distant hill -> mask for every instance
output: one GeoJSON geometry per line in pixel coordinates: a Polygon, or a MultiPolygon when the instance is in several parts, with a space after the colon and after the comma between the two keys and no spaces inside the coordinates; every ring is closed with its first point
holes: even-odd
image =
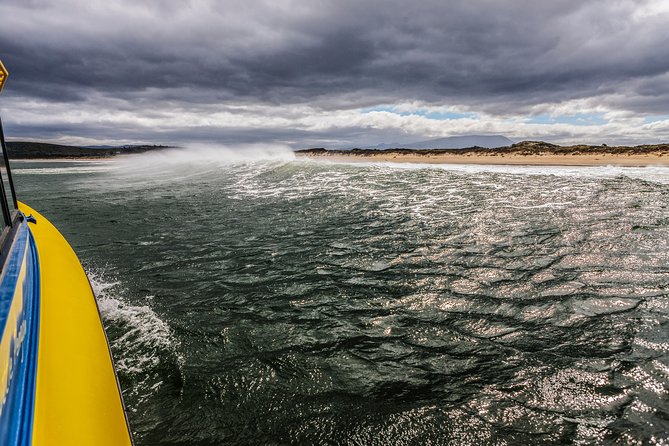
{"type": "Polygon", "coordinates": [[[398,148],[417,149],[459,149],[471,147],[491,148],[506,147],[511,146],[515,142],[501,135],[468,135],[466,136],[457,136],[440,138],[422,141],[407,143],[393,143],[389,144],[383,143],[370,148],[380,149],[381,150],[398,148]]]}
{"type": "Polygon", "coordinates": [[[89,146],[81,146],[82,148],[93,149],[114,149],[119,148],[124,146],[101,145],[91,145],[89,146]]]}
{"type": "Polygon", "coordinates": [[[70,146],[36,142],[15,141],[13,142],[7,142],[7,148],[9,159],[61,158],[102,158],[111,157],[122,154],[126,154],[141,153],[149,151],[168,148],[168,146],[150,145],[125,146],[109,148],[97,148],[70,146]]]}
{"type": "Polygon", "coordinates": [[[439,148],[455,149],[471,147],[494,148],[512,146],[515,142],[501,135],[471,135],[469,136],[459,136],[440,138],[412,143],[408,148],[422,149],[439,148]]]}

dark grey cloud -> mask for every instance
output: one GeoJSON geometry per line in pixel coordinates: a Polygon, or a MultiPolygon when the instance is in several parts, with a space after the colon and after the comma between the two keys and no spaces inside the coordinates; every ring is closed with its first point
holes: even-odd
{"type": "MultiPolygon", "coordinates": [[[[497,1],[489,0],[408,2],[396,0],[283,2],[279,1],[165,2],[45,1],[5,0],[0,7],[0,16],[6,17],[0,32],[0,55],[12,74],[4,97],[64,104],[98,104],[101,109],[127,108],[148,111],[155,107],[224,104],[265,104],[287,107],[306,103],[321,110],[338,110],[409,101],[441,105],[456,105],[494,116],[521,115],[537,108],[579,99],[599,98],[603,107],[642,114],[668,114],[669,33],[662,1],[497,1]]],[[[30,123],[13,126],[28,131],[30,123]]],[[[306,136],[296,130],[295,139],[306,136]]]]}
{"type": "Polygon", "coordinates": [[[36,140],[59,140],[74,134],[81,138],[99,139],[109,141],[116,141],[121,144],[130,143],[177,145],[187,144],[191,142],[231,145],[238,144],[257,144],[269,142],[298,147],[320,147],[343,148],[351,147],[351,141],[354,141],[362,147],[373,146],[383,141],[401,144],[415,142],[416,138],[406,134],[398,129],[384,130],[361,127],[349,127],[316,131],[308,131],[296,129],[270,129],[222,128],[211,126],[201,126],[187,129],[175,128],[159,132],[151,132],[148,136],[145,129],[131,127],[111,126],[92,123],[85,126],[66,124],[19,124],[9,121],[5,126],[6,133],[16,135],[29,135],[36,140]]]}

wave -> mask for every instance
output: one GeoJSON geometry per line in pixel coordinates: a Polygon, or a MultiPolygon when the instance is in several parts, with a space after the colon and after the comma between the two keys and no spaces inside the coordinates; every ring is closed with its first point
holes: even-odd
{"type": "Polygon", "coordinates": [[[217,166],[260,161],[290,161],[296,158],[291,147],[282,145],[254,144],[233,146],[192,144],[185,147],[153,151],[140,154],[131,155],[120,157],[116,163],[125,170],[135,171],[140,170],[146,170],[151,171],[186,167],[217,166]]]}
{"type": "Polygon", "coordinates": [[[30,175],[51,175],[74,174],[94,174],[102,172],[106,172],[114,169],[115,165],[110,165],[109,162],[97,162],[91,163],[84,161],[84,165],[49,167],[19,168],[12,169],[13,174],[30,175]]]}
{"type": "Polygon", "coordinates": [[[167,353],[174,353],[178,344],[174,337],[168,324],[164,321],[147,305],[139,306],[130,304],[118,297],[120,281],[111,281],[101,273],[88,271],[88,276],[99,307],[102,318],[108,328],[111,346],[115,356],[115,363],[118,373],[139,374],[158,366],[167,353]]]}
{"type": "MultiPolygon", "coordinates": [[[[493,173],[523,175],[549,175],[561,177],[590,178],[607,178],[626,177],[665,184],[669,184],[669,167],[665,166],[630,167],[626,166],[550,166],[475,164],[444,164],[381,162],[362,162],[332,161],[328,160],[327,164],[343,164],[351,167],[368,168],[373,167],[391,170],[420,170],[425,169],[450,171],[456,173],[472,174],[485,173],[493,173]]],[[[323,163],[322,161],[306,160],[299,160],[306,163],[323,163]]]]}
{"type": "Polygon", "coordinates": [[[191,145],[187,147],[159,150],[138,154],[120,156],[110,162],[112,168],[102,175],[86,177],[82,175],[81,182],[92,190],[135,190],[155,188],[163,188],[165,184],[188,183],[203,181],[207,182],[242,166],[254,168],[280,165],[291,162],[294,158],[294,153],[289,147],[278,145],[211,146],[199,145],[191,145]]]}

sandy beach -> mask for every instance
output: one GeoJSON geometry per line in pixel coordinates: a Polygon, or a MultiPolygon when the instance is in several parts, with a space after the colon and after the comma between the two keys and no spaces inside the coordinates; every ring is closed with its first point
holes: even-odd
{"type": "Polygon", "coordinates": [[[427,155],[390,153],[368,154],[361,155],[357,154],[309,154],[297,153],[297,157],[336,162],[387,162],[429,164],[472,164],[495,165],[533,165],[578,166],[619,166],[636,167],[657,165],[662,166],[669,166],[669,156],[656,154],[638,155],[600,154],[596,155],[582,154],[576,155],[560,154],[533,155],[511,154],[488,155],[472,154],[452,154],[448,153],[427,155]]]}
{"type": "Polygon", "coordinates": [[[511,146],[494,149],[485,149],[477,147],[462,149],[391,149],[387,150],[365,149],[342,150],[310,149],[295,152],[297,157],[338,162],[386,162],[428,164],[472,164],[495,165],[569,166],[623,166],[632,167],[655,166],[669,166],[669,144],[648,145],[631,147],[627,146],[610,147],[605,145],[599,146],[578,145],[572,146],[559,146],[543,142],[525,141],[511,146]]]}

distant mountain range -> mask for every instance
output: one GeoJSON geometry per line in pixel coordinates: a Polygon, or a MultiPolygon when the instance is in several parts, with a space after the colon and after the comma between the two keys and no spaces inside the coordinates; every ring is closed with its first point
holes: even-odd
{"type": "Polygon", "coordinates": [[[419,149],[457,149],[473,147],[490,148],[506,147],[511,146],[515,142],[501,135],[468,135],[466,136],[457,136],[440,138],[428,140],[409,143],[403,143],[379,144],[375,146],[365,147],[366,148],[373,148],[382,150],[396,148],[419,149]]]}

